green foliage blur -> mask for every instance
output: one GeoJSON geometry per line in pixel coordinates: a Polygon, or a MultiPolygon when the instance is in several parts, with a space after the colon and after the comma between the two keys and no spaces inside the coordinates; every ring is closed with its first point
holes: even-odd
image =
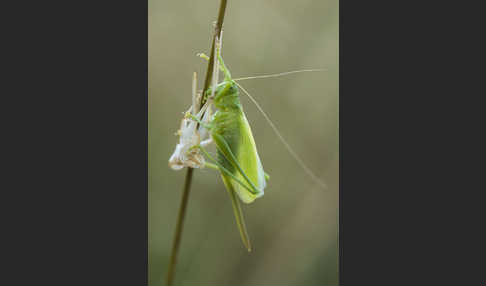
{"type": "MultiPolygon", "coordinates": [[[[240,82],[256,99],[278,127],[283,135],[309,166],[328,186],[327,190],[320,189],[289,154],[255,106],[241,93],[241,100],[250,123],[265,170],[271,176],[263,197],[252,204],[242,205],[253,249],[249,254],[241,242],[228,195],[219,175],[212,169],[195,170],[174,285],[234,285],[280,285],[338,285],[338,173],[339,165],[338,130],[338,0],[251,0],[239,1],[229,0],[225,16],[222,55],[234,78],[313,68],[327,68],[326,72],[296,74],[277,78],[249,80],[240,82]]],[[[174,133],[178,130],[183,113],[190,106],[192,73],[198,72],[198,88],[202,88],[207,62],[197,57],[195,53],[204,52],[208,54],[212,35],[212,22],[216,20],[219,0],[149,0],[148,23],[149,53],[148,64],[149,144],[148,149],[149,179],[149,286],[164,285],[174,231],[186,170],[174,171],[168,167],[168,160],[178,140],[174,133]]]]}

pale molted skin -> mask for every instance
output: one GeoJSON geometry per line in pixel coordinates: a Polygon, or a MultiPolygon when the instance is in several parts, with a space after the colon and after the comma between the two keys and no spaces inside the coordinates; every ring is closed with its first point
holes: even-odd
{"type": "MultiPolygon", "coordinates": [[[[181,126],[177,133],[179,136],[179,142],[176,146],[176,148],[169,160],[169,166],[174,170],[179,170],[185,167],[198,168],[204,167],[206,162],[203,155],[201,154],[200,149],[194,147],[201,144],[206,145],[211,141],[208,138],[208,131],[202,126],[198,126],[198,123],[190,118],[184,117],[181,122],[181,126]]],[[[187,114],[194,110],[195,106],[194,105],[185,113],[187,114]]],[[[210,114],[205,114],[206,119],[210,114]]]]}

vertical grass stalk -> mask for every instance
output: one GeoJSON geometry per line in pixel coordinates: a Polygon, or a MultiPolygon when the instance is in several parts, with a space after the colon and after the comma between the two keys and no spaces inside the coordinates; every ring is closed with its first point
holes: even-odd
{"type": "MultiPolygon", "coordinates": [[[[167,272],[166,286],[172,286],[174,279],[178,253],[181,241],[184,222],[192,180],[194,170],[192,168],[188,168],[186,173],[181,202],[177,219],[176,228],[174,236],[170,259],[167,272]]],[[[214,64],[214,51],[216,36],[220,36],[221,32],[227,3],[227,0],[221,0],[219,8],[218,17],[216,24],[211,47],[211,53],[206,72],[206,76],[203,91],[208,89],[212,79],[212,72],[214,64]]],[[[204,102],[201,102],[200,109],[204,103],[204,102]]]]}

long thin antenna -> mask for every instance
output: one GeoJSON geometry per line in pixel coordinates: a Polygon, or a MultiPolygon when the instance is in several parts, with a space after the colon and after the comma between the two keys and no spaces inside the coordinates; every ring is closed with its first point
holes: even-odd
{"type": "Polygon", "coordinates": [[[233,79],[235,81],[239,81],[251,79],[255,79],[266,78],[283,76],[296,73],[309,72],[316,72],[327,71],[327,69],[307,69],[305,70],[299,70],[286,72],[275,74],[262,75],[258,76],[244,77],[233,79]]]}
{"type": "Polygon", "coordinates": [[[304,170],[310,177],[324,189],[327,189],[327,185],[316,176],[311,170],[303,161],[300,157],[291,147],[283,137],[272,121],[269,117],[263,110],[256,100],[239,84],[235,82],[238,86],[250,99],[254,103],[258,109],[263,115],[271,127],[289,152],[304,170]]]}

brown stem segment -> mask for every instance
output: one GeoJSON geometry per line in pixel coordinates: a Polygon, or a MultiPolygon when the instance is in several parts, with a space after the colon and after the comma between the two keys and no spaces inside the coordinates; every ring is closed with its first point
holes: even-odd
{"type": "MultiPolygon", "coordinates": [[[[218,18],[215,29],[215,33],[214,33],[212,42],[211,49],[210,57],[206,73],[206,75],[203,92],[204,91],[205,91],[209,88],[212,78],[212,72],[214,64],[214,60],[215,54],[214,56],[215,48],[216,36],[219,36],[221,33],[226,7],[227,1],[225,0],[221,0],[219,9],[218,18]]],[[[201,108],[204,104],[203,100],[201,101],[201,108]]]]}
{"type": "MultiPolygon", "coordinates": [[[[168,269],[166,284],[168,286],[172,286],[174,279],[178,253],[182,236],[183,225],[190,191],[192,181],[193,169],[188,167],[186,174],[182,198],[179,210],[170,259],[168,269]]],[[[212,72],[214,64],[214,49],[216,37],[221,33],[225,12],[227,4],[227,0],[221,0],[218,14],[218,18],[215,29],[215,33],[213,37],[210,57],[207,69],[203,92],[208,89],[212,79],[212,72]]],[[[200,108],[203,106],[204,102],[202,100],[200,108]]]]}
{"type": "Polygon", "coordinates": [[[175,271],[176,263],[177,256],[181,240],[182,234],[183,225],[186,212],[187,204],[191,186],[192,180],[193,170],[192,168],[188,168],[186,175],[182,197],[178,215],[175,233],[172,247],[172,251],[168,268],[167,278],[166,281],[167,281],[166,285],[171,286],[173,283],[175,271]]]}

